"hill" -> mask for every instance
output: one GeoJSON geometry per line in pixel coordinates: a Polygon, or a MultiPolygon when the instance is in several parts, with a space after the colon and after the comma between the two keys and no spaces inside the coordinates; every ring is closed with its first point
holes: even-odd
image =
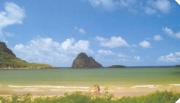
{"type": "Polygon", "coordinates": [[[74,60],[72,66],[72,68],[99,68],[104,67],[99,63],[92,57],[87,56],[87,54],[85,53],[79,53],[78,55],[74,60]]]}
{"type": "Polygon", "coordinates": [[[16,55],[8,48],[4,42],[0,42],[0,69],[12,69],[19,68],[17,69],[21,68],[26,69],[24,68],[28,69],[27,68],[35,69],[48,68],[52,66],[45,64],[43,64],[29,63],[25,61],[20,59],[21,58],[16,57],[16,55]]]}

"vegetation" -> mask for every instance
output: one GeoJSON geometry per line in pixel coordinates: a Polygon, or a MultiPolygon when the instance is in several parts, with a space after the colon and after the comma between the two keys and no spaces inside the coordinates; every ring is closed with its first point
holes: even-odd
{"type": "Polygon", "coordinates": [[[128,97],[116,98],[114,97],[110,94],[106,93],[98,96],[94,96],[90,94],[85,94],[78,92],[71,94],[65,94],[64,96],[56,97],[58,96],[50,97],[39,97],[33,98],[31,94],[21,95],[23,96],[18,96],[4,97],[0,97],[0,103],[174,103],[180,98],[180,94],[178,93],[174,93],[165,91],[163,92],[157,92],[146,96],[136,97],[128,97]]]}
{"type": "MultiPolygon", "coordinates": [[[[15,58],[10,58],[12,59],[7,58],[6,59],[0,60],[1,61],[0,64],[0,68],[3,69],[17,69],[15,68],[21,69],[19,68],[28,69],[37,69],[46,68],[50,68],[51,66],[47,64],[41,64],[33,63],[29,63],[25,61],[15,58]]],[[[1,55],[0,58],[2,57],[1,55]]]]}

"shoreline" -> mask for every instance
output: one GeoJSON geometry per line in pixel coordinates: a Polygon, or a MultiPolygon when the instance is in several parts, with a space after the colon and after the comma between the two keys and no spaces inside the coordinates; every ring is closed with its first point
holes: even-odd
{"type": "MultiPolygon", "coordinates": [[[[50,85],[10,85],[4,86],[0,85],[0,96],[10,96],[15,94],[20,95],[26,94],[29,93],[33,95],[34,96],[62,96],[66,93],[81,92],[90,93],[91,86],[74,86],[50,85]]],[[[99,92],[102,93],[107,92],[107,91],[111,94],[112,94],[117,97],[128,96],[140,96],[147,95],[154,92],[159,91],[171,91],[175,92],[180,93],[180,84],[173,84],[163,85],[147,84],[143,84],[145,85],[141,85],[123,86],[110,86],[108,87],[104,86],[100,86],[101,91],[99,92]]]]}

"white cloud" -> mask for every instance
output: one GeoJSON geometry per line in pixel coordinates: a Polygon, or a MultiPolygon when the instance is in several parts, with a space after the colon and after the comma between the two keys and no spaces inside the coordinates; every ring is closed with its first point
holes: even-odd
{"type": "Polygon", "coordinates": [[[162,13],[167,13],[169,12],[171,8],[171,4],[170,0],[145,0],[140,2],[137,0],[88,0],[93,7],[99,7],[103,8],[107,10],[111,10],[115,8],[120,8],[120,9],[124,8],[129,11],[138,12],[136,11],[140,12],[145,11],[146,14],[154,14],[159,12],[162,13]]]}
{"type": "Polygon", "coordinates": [[[173,37],[180,39],[180,31],[176,32],[171,29],[172,28],[166,27],[162,29],[164,30],[163,31],[167,34],[173,37]]]}
{"type": "Polygon", "coordinates": [[[159,60],[165,62],[180,62],[180,52],[174,52],[176,53],[171,53],[167,55],[159,57],[159,60]]]}
{"type": "Polygon", "coordinates": [[[164,13],[168,13],[169,12],[171,8],[171,4],[170,0],[152,0],[147,2],[147,6],[145,6],[145,13],[148,14],[154,14],[159,12],[164,13]]]}
{"type": "Polygon", "coordinates": [[[156,41],[158,41],[162,40],[162,39],[161,35],[156,35],[152,38],[156,41]]]}
{"type": "Polygon", "coordinates": [[[155,7],[160,11],[164,13],[168,13],[171,8],[171,5],[170,0],[157,0],[155,3],[155,7]]]}
{"type": "Polygon", "coordinates": [[[102,7],[106,9],[110,9],[115,8],[113,7],[117,4],[113,1],[115,0],[89,0],[89,1],[93,7],[102,7]]]}
{"type": "Polygon", "coordinates": [[[100,55],[107,56],[114,55],[114,54],[111,50],[107,50],[101,49],[96,52],[100,55]]]}
{"type": "Polygon", "coordinates": [[[76,27],[73,28],[78,31],[78,32],[82,34],[86,34],[87,32],[84,28],[76,27]]]}
{"type": "Polygon", "coordinates": [[[85,40],[80,40],[76,41],[75,39],[71,38],[66,39],[65,41],[61,42],[56,41],[51,38],[38,38],[30,41],[26,44],[22,44],[22,43],[15,45],[15,47],[13,49],[17,56],[21,58],[31,62],[46,63],[56,66],[70,66],[73,58],[75,57],[77,53],[82,52],[92,53],[92,50],[90,49],[90,45],[89,41],[85,40]]]}
{"type": "Polygon", "coordinates": [[[180,5],[180,0],[175,0],[179,5],[180,5]]]}
{"type": "Polygon", "coordinates": [[[135,8],[139,6],[136,6],[137,2],[138,4],[137,0],[88,0],[93,7],[97,7],[104,8],[106,10],[114,10],[120,8],[125,8],[129,10],[127,11],[135,11],[135,8]]]}
{"type": "Polygon", "coordinates": [[[124,40],[121,36],[113,36],[109,38],[100,37],[96,37],[96,38],[100,43],[101,46],[111,48],[125,47],[128,47],[130,45],[126,42],[125,38],[124,40]]]}
{"type": "Polygon", "coordinates": [[[61,44],[62,49],[66,51],[68,51],[68,49],[71,53],[75,53],[76,55],[77,52],[84,51],[88,51],[89,49],[90,44],[89,41],[85,40],[74,41],[76,40],[74,38],[70,38],[68,39],[67,39],[63,42],[61,44]]]}
{"type": "Polygon", "coordinates": [[[149,41],[145,40],[139,43],[140,48],[141,47],[144,48],[148,48],[152,45],[151,44],[149,41]]]}
{"type": "Polygon", "coordinates": [[[4,6],[4,11],[0,11],[0,35],[1,37],[6,36],[6,32],[3,32],[3,29],[11,25],[18,24],[22,24],[23,22],[24,17],[25,19],[25,10],[20,7],[16,4],[12,2],[6,2],[4,6]]]}

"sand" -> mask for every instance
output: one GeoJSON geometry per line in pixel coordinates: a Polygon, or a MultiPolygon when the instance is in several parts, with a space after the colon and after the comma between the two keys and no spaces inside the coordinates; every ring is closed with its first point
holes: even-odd
{"type": "MultiPolygon", "coordinates": [[[[6,86],[0,85],[0,94],[1,96],[5,95],[4,96],[16,94],[19,95],[30,93],[34,96],[61,96],[65,94],[63,93],[70,93],[78,91],[83,92],[90,92],[90,88],[92,87],[86,86],[63,86],[45,85],[23,85],[25,86],[19,85],[8,85],[6,86]]],[[[100,86],[101,90],[101,94],[102,93],[106,91],[107,91],[115,96],[119,97],[126,96],[139,96],[146,95],[153,92],[158,91],[164,91],[164,90],[176,92],[180,92],[180,84],[174,84],[162,85],[148,84],[144,84],[146,85],[141,85],[123,86],[111,86],[107,87],[103,86],[100,86]]]]}

